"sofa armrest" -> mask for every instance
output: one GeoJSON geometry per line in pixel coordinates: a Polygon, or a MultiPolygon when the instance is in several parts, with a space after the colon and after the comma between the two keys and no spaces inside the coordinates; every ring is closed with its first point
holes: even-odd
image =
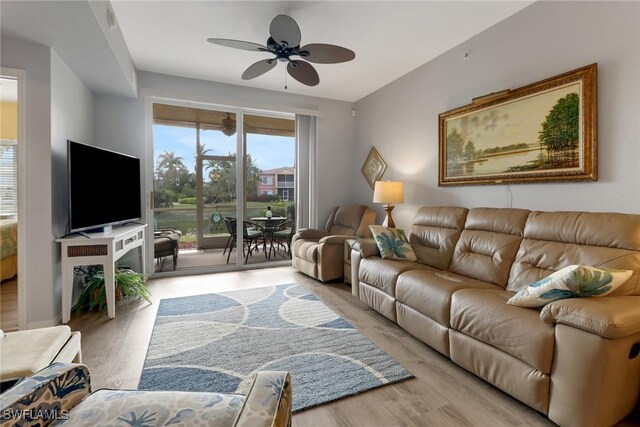
{"type": "Polygon", "coordinates": [[[541,311],[540,317],[543,322],[550,324],[556,323],[570,326],[590,332],[609,339],[619,339],[635,333],[640,332],[640,296],[622,296],[616,297],[582,298],[566,299],[547,304],[541,311]]]}
{"type": "Polygon", "coordinates": [[[288,372],[278,371],[260,371],[256,376],[247,396],[243,406],[234,423],[234,427],[287,427],[291,425],[292,417],[292,389],[291,380],[288,372]]]}
{"type": "Polygon", "coordinates": [[[374,256],[381,256],[377,244],[373,238],[362,238],[354,241],[352,245],[352,249],[359,252],[362,258],[366,258],[374,256]]]}
{"type": "Polygon", "coordinates": [[[347,240],[355,238],[353,237],[355,236],[343,235],[332,235],[321,238],[318,243],[335,244],[342,244],[347,240]]]}
{"type": "Polygon", "coordinates": [[[34,425],[47,426],[52,424],[57,420],[66,419],[68,413],[74,406],[91,393],[90,376],[86,366],[79,364],[55,363],[20,381],[0,396],[0,413],[16,422],[15,425],[34,425]]]}
{"type": "Polygon", "coordinates": [[[318,240],[328,235],[328,233],[326,230],[316,229],[300,229],[297,233],[298,239],[317,240],[318,240]]]}

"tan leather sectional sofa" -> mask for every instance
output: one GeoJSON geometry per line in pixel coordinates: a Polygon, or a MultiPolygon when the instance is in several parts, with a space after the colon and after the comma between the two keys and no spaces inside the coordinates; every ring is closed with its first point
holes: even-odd
{"type": "Polygon", "coordinates": [[[417,211],[409,238],[418,259],[416,263],[381,259],[373,239],[360,239],[352,247],[352,292],[359,299],[462,367],[482,378],[563,426],[609,426],[624,418],[637,405],[640,388],[640,300],[640,216],[613,213],[543,212],[514,209],[443,207],[425,207],[417,211]],[[515,292],[561,268],[574,264],[634,270],[632,277],[611,296],[562,300],[546,305],[542,310],[517,307],[505,303],[515,292]]]}

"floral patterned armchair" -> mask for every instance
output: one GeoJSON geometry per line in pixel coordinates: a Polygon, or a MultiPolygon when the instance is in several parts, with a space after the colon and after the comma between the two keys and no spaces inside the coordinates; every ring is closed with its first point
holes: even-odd
{"type": "Polygon", "coordinates": [[[89,368],[80,364],[55,363],[18,383],[0,396],[1,426],[56,426],[60,425],[87,426],[188,426],[197,425],[247,427],[287,427],[291,425],[291,381],[288,372],[262,371],[257,374],[247,396],[204,392],[156,391],[100,390],[91,393],[89,368]]]}

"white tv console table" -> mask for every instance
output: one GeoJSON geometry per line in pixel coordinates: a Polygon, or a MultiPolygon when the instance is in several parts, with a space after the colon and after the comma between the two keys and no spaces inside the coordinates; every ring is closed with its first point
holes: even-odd
{"type": "Polygon", "coordinates": [[[56,239],[62,246],[62,322],[67,323],[70,319],[73,289],[74,267],[88,265],[103,265],[105,281],[108,317],[115,318],[115,262],[123,256],[130,250],[139,247],[141,248],[141,264],[144,275],[145,272],[145,236],[146,224],[141,224],[121,226],[105,232],[92,232],[56,239]]]}

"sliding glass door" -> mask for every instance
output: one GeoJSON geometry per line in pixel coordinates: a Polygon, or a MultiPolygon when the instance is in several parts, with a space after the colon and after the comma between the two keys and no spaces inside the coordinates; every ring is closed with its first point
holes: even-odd
{"type": "MultiPolygon", "coordinates": [[[[175,105],[155,104],[153,129],[155,166],[154,184],[155,198],[154,214],[157,234],[165,233],[174,229],[181,234],[176,270],[234,268],[272,263],[289,259],[289,245],[295,222],[295,123],[293,117],[274,117],[268,114],[249,114],[242,111],[231,112],[175,105]]],[[[172,260],[159,255],[156,264],[156,272],[173,271],[172,260]]]]}
{"type": "Polygon", "coordinates": [[[245,148],[245,180],[244,197],[245,203],[244,218],[262,239],[262,248],[260,248],[260,239],[253,251],[262,249],[264,258],[251,257],[251,262],[272,262],[290,258],[289,244],[295,229],[296,208],[295,201],[295,176],[296,172],[295,161],[296,148],[295,133],[295,121],[290,118],[281,118],[251,114],[245,114],[243,123],[245,148]]]}
{"type": "MultiPolygon", "coordinates": [[[[236,152],[237,140],[235,132],[236,114],[230,113],[222,113],[221,129],[212,124],[202,124],[198,125],[196,164],[196,191],[197,217],[199,221],[197,225],[197,249],[202,250],[210,250],[222,248],[230,244],[229,220],[237,218],[237,207],[238,193],[236,188],[237,162],[236,152]]],[[[228,256],[217,261],[216,264],[235,264],[235,257],[228,256]]],[[[225,249],[223,255],[228,255],[225,249]]]]}

